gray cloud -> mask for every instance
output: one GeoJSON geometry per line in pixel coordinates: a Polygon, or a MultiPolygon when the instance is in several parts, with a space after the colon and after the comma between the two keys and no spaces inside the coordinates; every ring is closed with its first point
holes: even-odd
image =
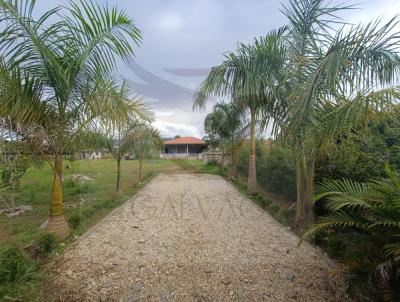
{"type": "MultiPolygon", "coordinates": [[[[121,62],[118,66],[118,73],[127,80],[132,89],[143,96],[155,111],[157,120],[155,124],[165,136],[172,136],[176,134],[202,136],[203,118],[207,112],[192,112],[193,92],[205,77],[210,67],[220,63],[225,52],[235,49],[238,42],[250,42],[254,37],[265,34],[272,29],[284,25],[286,21],[284,16],[280,11],[280,0],[149,0],[145,1],[135,0],[96,0],[101,4],[107,3],[124,9],[134,20],[143,33],[143,44],[136,51],[135,64],[129,65],[121,62]]],[[[349,11],[343,14],[344,19],[353,22],[365,22],[372,18],[382,16],[392,16],[400,11],[400,0],[367,0],[358,5],[361,9],[349,11]]],[[[38,0],[39,11],[67,2],[60,0],[38,0]]],[[[333,3],[342,3],[342,0],[334,0],[333,3]]]]}

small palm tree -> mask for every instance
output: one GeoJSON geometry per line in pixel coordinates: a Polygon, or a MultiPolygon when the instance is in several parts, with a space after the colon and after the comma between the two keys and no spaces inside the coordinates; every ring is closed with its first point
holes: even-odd
{"type": "Polygon", "coordinates": [[[149,110],[141,101],[141,100],[131,94],[125,83],[117,91],[112,92],[113,103],[115,104],[112,112],[113,116],[112,120],[106,119],[103,123],[103,131],[89,134],[87,137],[90,145],[105,148],[113,156],[117,163],[116,191],[119,191],[120,187],[121,171],[121,161],[126,154],[133,150],[137,136],[137,132],[144,127],[144,123],[151,121],[152,116],[149,110]]]}
{"type": "Polygon", "coordinates": [[[400,301],[400,295],[400,178],[387,166],[388,179],[366,183],[360,183],[349,180],[338,180],[324,182],[316,186],[316,201],[321,200],[329,212],[327,216],[322,217],[304,233],[303,238],[310,238],[315,235],[327,232],[339,237],[344,247],[342,261],[348,269],[348,275],[347,279],[349,292],[354,296],[363,297],[371,297],[376,301],[400,301]]]}
{"type": "Polygon", "coordinates": [[[35,1],[23,1],[0,0],[0,25],[4,30],[0,36],[0,117],[8,117],[28,129],[35,129],[36,136],[33,140],[53,168],[54,176],[49,219],[47,229],[62,238],[68,237],[69,229],[64,217],[62,187],[62,163],[63,155],[76,135],[95,126],[101,120],[113,118],[113,103],[112,92],[114,88],[113,73],[116,56],[128,60],[133,54],[133,46],[138,44],[141,38],[140,32],[132,20],[121,10],[84,1],[70,3],[68,7],[57,7],[46,12],[37,19],[33,15],[35,1]]]}
{"type": "Polygon", "coordinates": [[[223,97],[227,97],[233,100],[239,108],[250,113],[250,145],[248,179],[248,190],[255,190],[257,187],[255,146],[257,124],[262,112],[267,116],[274,106],[273,105],[280,96],[280,81],[286,60],[286,50],[283,39],[284,28],[277,31],[273,31],[266,36],[255,40],[253,44],[248,45],[240,44],[237,51],[225,55],[225,60],[221,65],[213,67],[207,78],[204,80],[195,96],[194,107],[204,107],[207,99],[212,96],[223,97]]]}
{"type": "Polygon", "coordinates": [[[137,128],[134,134],[134,141],[133,152],[137,157],[139,161],[139,168],[138,179],[140,183],[142,180],[142,171],[143,161],[147,159],[155,158],[159,157],[160,152],[163,148],[163,142],[159,133],[157,130],[148,125],[143,125],[137,128]]]}

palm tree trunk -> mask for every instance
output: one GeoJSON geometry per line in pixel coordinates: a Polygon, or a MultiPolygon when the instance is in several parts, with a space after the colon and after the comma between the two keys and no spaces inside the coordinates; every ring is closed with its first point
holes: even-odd
{"type": "Polygon", "coordinates": [[[63,200],[62,183],[62,152],[57,152],[55,156],[54,163],[54,174],[52,194],[51,202],[50,207],[50,215],[48,223],[46,228],[49,232],[53,233],[57,236],[59,240],[63,240],[69,236],[70,230],[64,216],[63,200]]]}
{"type": "Polygon", "coordinates": [[[117,160],[117,172],[116,187],[116,191],[119,191],[120,187],[121,170],[121,160],[119,157],[117,160]]]}
{"type": "Polygon", "coordinates": [[[231,177],[237,177],[237,151],[234,145],[231,150],[231,166],[230,173],[231,177]]]}
{"type": "Polygon", "coordinates": [[[247,189],[250,191],[255,191],[257,187],[256,165],[256,153],[255,130],[256,122],[255,111],[251,109],[251,114],[250,135],[250,148],[249,152],[248,169],[248,178],[247,189]]]}
{"type": "Polygon", "coordinates": [[[304,151],[301,154],[297,160],[296,167],[297,199],[296,212],[296,216],[295,225],[298,230],[302,231],[303,229],[314,221],[314,211],[312,202],[312,198],[314,177],[314,167],[315,161],[314,159],[306,160],[304,151]]]}
{"type": "Polygon", "coordinates": [[[221,161],[220,166],[220,170],[223,171],[225,166],[225,155],[224,150],[222,150],[221,161]]]}
{"type": "Polygon", "coordinates": [[[139,182],[143,181],[142,180],[142,160],[140,157],[139,162],[139,174],[138,179],[139,177],[139,182]]]}

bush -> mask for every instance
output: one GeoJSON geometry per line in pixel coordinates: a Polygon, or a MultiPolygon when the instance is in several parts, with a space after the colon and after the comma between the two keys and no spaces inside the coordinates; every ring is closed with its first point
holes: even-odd
{"type": "Polygon", "coordinates": [[[266,198],[264,198],[264,202],[263,202],[265,206],[265,207],[269,207],[271,205],[272,201],[266,198]]]}
{"type": "Polygon", "coordinates": [[[88,182],[85,182],[81,183],[81,182],[70,179],[66,179],[63,183],[63,190],[65,195],[70,196],[89,193],[94,191],[95,189],[92,183],[88,182]]]}
{"type": "Polygon", "coordinates": [[[399,238],[400,230],[400,178],[388,167],[386,171],[388,179],[366,183],[359,183],[355,181],[345,180],[327,181],[316,186],[317,197],[325,203],[328,214],[320,218],[316,224],[310,227],[302,237],[306,239],[312,238],[316,235],[322,238],[334,252],[340,248],[339,260],[347,266],[347,276],[346,281],[349,294],[354,298],[365,301],[364,297],[370,297],[370,301],[400,301],[400,242],[399,238]]]}
{"type": "Polygon", "coordinates": [[[0,251],[0,284],[16,283],[20,283],[25,281],[31,278],[33,274],[36,269],[36,264],[32,260],[28,259],[18,247],[14,245],[7,245],[2,247],[0,251]]]}
{"type": "Polygon", "coordinates": [[[57,242],[56,238],[54,234],[46,233],[44,234],[43,234],[36,240],[35,245],[42,253],[48,254],[52,252],[55,248],[57,244],[57,242]]]}
{"type": "Polygon", "coordinates": [[[96,211],[96,209],[94,207],[90,206],[91,207],[87,207],[83,209],[81,213],[82,213],[82,215],[88,218],[89,217],[93,215],[96,211]]]}
{"type": "Polygon", "coordinates": [[[216,160],[212,160],[206,163],[208,164],[206,165],[211,166],[218,166],[218,162],[216,160]]]}
{"type": "Polygon", "coordinates": [[[103,206],[104,208],[108,208],[109,209],[114,207],[113,202],[109,200],[107,200],[103,202],[103,206]]]}
{"type": "Polygon", "coordinates": [[[69,225],[74,229],[75,229],[79,227],[81,223],[81,215],[79,213],[76,213],[72,214],[68,220],[69,225]]]}
{"type": "Polygon", "coordinates": [[[280,206],[274,203],[272,203],[269,207],[269,208],[272,212],[276,214],[280,210],[280,206]]]}
{"type": "Polygon", "coordinates": [[[295,212],[293,210],[284,208],[285,209],[280,209],[278,212],[278,217],[279,221],[280,221],[285,225],[290,225],[292,224],[294,220],[294,216],[295,212]]]}
{"type": "Polygon", "coordinates": [[[104,206],[100,203],[95,203],[97,204],[92,205],[95,210],[97,210],[97,211],[102,209],[103,207],[104,206]]]}
{"type": "MultiPolygon", "coordinates": [[[[270,147],[264,144],[260,141],[257,141],[256,148],[256,162],[258,183],[267,190],[284,196],[292,200],[294,200],[296,196],[296,183],[295,166],[292,151],[289,147],[284,147],[277,145],[270,147]]],[[[247,143],[241,150],[238,157],[237,169],[238,173],[244,176],[247,176],[248,164],[248,157],[249,149],[247,143]]]]}

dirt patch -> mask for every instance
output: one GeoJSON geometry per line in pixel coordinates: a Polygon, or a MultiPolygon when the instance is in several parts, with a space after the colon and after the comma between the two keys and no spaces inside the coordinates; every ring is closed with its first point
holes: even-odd
{"type": "Polygon", "coordinates": [[[220,177],[212,175],[184,174],[161,174],[154,179],[132,199],[113,212],[70,247],[53,267],[46,283],[51,292],[46,301],[288,301],[321,302],[345,301],[342,280],[334,276],[335,270],[324,257],[308,244],[298,245],[299,239],[240,193],[229,183],[220,177]]]}

